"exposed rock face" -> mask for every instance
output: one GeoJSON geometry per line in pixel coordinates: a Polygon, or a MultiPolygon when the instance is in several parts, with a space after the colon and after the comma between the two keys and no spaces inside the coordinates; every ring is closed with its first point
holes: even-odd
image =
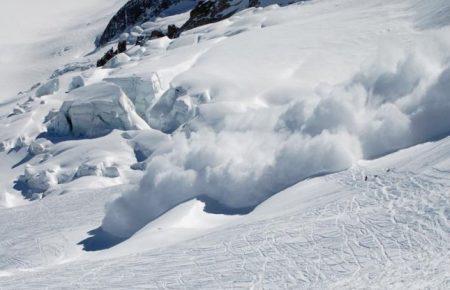
{"type": "Polygon", "coordinates": [[[130,0],[121,8],[111,20],[98,41],[98,45],[100,46],[105,44],[117,37],[129,28],[134,26],[147,20],[149,20],[159,16],[165,16],[184,12],[188,11],[197,4],[195,0],[130,0]]]}
{"type": "Polygon", "coordinates": [[[181,27],[181,31],[185,31],[204,25],[220,21],[227,18],[231,16],[237,12],[251,7],[255,7],[260,5],[260,0],[207,0],[205,1],[200,1],[196,6],[191,12],[189,20],[181,27]]]}
{"type": "Polygon", "coordinates": [[[172,15],[185,12],[191,10],[190,17],[188,21],[179,29],[171,25],[168,30],[168,34],[169,38],[176,38],[184,31],[189,30],[204,25],[220,21],[227,18],[240,11],[251,7],[266,6],[272,4],[277,4],[284,5],[307,0],[201,0],[197,1],[193,0],[130,0],[111,20],[103,34],[99,40],[98,45],[104,45],[115,38],[128,29],[134,26],[157,17],[172,15]]]}

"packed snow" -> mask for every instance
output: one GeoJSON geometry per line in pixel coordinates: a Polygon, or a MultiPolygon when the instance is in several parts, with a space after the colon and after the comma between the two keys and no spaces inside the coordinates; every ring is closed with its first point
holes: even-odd
{"type": "MultiPolygon", "coordinates": [[[[59,22],[54,37],[38,34],[30,44],[10,40],[11,46],[26,49],[37,74],[17,74],[15,69],[28,70],[19,54],[0,52],[16,64],[0,69],[0,77],[10,74],[11,84],[0,87],[0,135],[0,288],[121,288],[137,287],[152,288],[446,288],[450,287],[450,114],[450,2],[443,0],[315,0],[286,5],[293,1],[261,1],[263,7],[244,9],[225,20],[186,31],[174,40],[164,37],[147,41],[143,46],[132,46],[132,40],[147,31],[185,22],[189,13],[174,14],[144,22],[119,37],[128,42],[128,51],[116,55],[101,69],[93,65],[116,41],[94,51],[95,39],[124,1],[81,1],[68,7],[53,0],[46,0],[39,9],[50,7],[73,16],[59,22]],[[53,54],[48,51],[69,45],[69,51],[53,54]],[[25,89],[14,97],[13,90],[25,89]],[[34,47],[48,43],[42,50],[34,47]]],[[[0,4],[17,14],[25,2],[0,4]]],[[[38,28],[52,29],[37,14],[38,28]]]]}

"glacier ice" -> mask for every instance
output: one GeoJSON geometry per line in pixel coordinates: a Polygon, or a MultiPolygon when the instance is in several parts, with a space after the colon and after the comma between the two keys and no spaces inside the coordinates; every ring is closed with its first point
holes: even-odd
{"type": "Polygon", "coordinates": [[[110,83],[100,82],[71,92],[71,100],[66,102],[62,105],[58,114],[50,122],[48,129],[50,133],[63,136],[71,134],[76,137],[98,137],[109,133],[114,129],[127,130],[144,129],[149,127],[137,114],[134,109],[134,105],[118,86],[110,83]]]}

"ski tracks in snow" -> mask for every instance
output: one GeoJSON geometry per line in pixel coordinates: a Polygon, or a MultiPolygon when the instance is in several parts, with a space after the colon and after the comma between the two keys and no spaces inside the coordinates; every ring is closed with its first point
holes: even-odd
{"type": "MultiPolygon", "coordinates": [[[[446,289],[449,285],[449,259],[450,231],[448,215],[449,208],[448,191],[450,183],[436,175],[431,175],[381,170],[371,170],[356,166],[349,170],[320,178],[325,182],[342,186],[348,194],[338,191],[343,197],[306,211],[280,212],[276,216],[244,222],[169,248],[158,249],[114,260],[86,261],[61,265],[51,271],[39,273],[28,273],[27,281],[33,281],[33,285],[51,285],[56,288],[65,286],[68,273],[78,276],[77,285],[82,288],[109,285],[122,288],[127,285],[144,286],[148,288],[210,288],[218,289],[243,287],[256,289],[344,287],[400,287],[425,288],[434,284],[446,289]],[[120,273],[114,270],[113,264],[121,264],[120,273]],[[368,181],[363,180],[368,174],[368,181]]],[[[4,277],[0,285],[23,285],[24,281],[18,276],[4,277]]]]}

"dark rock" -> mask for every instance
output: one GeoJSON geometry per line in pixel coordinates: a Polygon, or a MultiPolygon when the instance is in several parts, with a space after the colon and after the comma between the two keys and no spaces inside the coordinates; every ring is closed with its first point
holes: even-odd
{"type": "Polygon", "coordinates": [[[179,29],[176,25],[169,25],[167,30],[167,34],[168,38],[173,39],[178,37],[179,35],[180,30],[179,29]]]}
{"type": "Polygon", "coordinates": [[[101,67],[103,66],[116,55],[118,54],[118,51],[114,51],[114,50],[112,47],[111,49],[107,51],[103,57],[97,61],[97,67],[101,67]]]}
{"type": "Polygon", "coordinates": [[[128,29],[145,21],[151,20],[160,16],[167,16],[188,11],[190,9],[195,6],[196,0],[130,0],[119,10],[111,20],[97,42],[97,46],[101,46],[106,44],[120,35],[120,34],[128,29]],[[180,5],[181,8],[171,9],[182,2],[186,2],[186,5],[180,5]]]}
{"type": "Polygon", "coordinates": [[[120,41],[118,44],[118,53],[122,53],[126,51],[127,49],[127,44],[126,40],[124,41],[120,41]]]}
{"type": "Polygon", "coordinates": [[[150,39],[155,39],[160,38],[165,36],[166,35],[162,32],[158,30],[155,30],[151,32],[150,39]]]}
{"type": "Polygon", "coordinates": [[[147,41],[146,36],[142,35],[140,36],[138,36],[136,41],[136,45],[142,46],[145,45],[146,39],[147,41]]]}
{"type": "Polygon", "coordinates": [[[240,1],[226,0],[208,0],[204,1],[199,1],[195,8],[191,11],[189,20],[181,27],[181,31],[185,31],[204,25],[220,21],[227,18],[231,16],[237,12],[248,8],[253,7],[259,6],[260,2],[258,0],[240,1]]]}

